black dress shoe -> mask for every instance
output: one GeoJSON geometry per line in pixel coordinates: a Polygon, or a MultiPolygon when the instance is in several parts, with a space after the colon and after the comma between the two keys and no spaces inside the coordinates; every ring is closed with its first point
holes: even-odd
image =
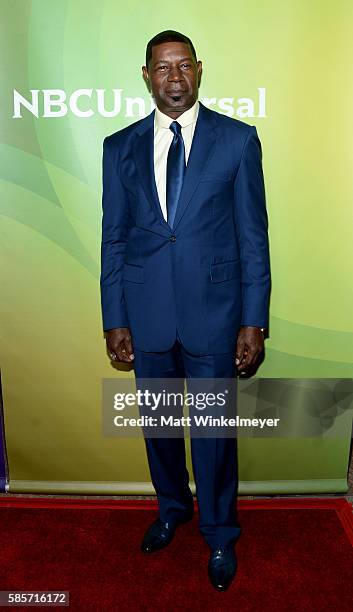
{"type": "Polygon", "coordinates": [[[214,588],[219,591],[225,591],[230,585],[236,573],[237,567],[237,560],[233,544],[225,547],[220,547],[212,551],[210,557],[208,565],[208,574],[211,582],[214,588]]]}
{"type": "Polygon", "coordinates": [[[177,525],[187,522],[193,518],[193,512],[186,514],[184,518],[179,520],[175,525],[167,522],[163,522],[158,518],[151,524],[145,533],[141,545],[142,552],[148,553],[157,551],[167,546],[173,538],[177,525]]]}

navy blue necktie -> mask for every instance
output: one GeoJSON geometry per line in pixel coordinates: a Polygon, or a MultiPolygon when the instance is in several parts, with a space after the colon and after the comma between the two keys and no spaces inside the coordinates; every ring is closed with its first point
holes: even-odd
{"type": "Polygon", "coordinates": [[[179,198],[182,187],[186,167],[185,158],[185,150],[184,143],[181,132],[181,125],[176,121],[174,121],[170,124],[170,128],[174,135],[168,152],[167,165],[167,182],[166,195],[167,221],[171,228],[173,227],[175,217],[179,198]]]}

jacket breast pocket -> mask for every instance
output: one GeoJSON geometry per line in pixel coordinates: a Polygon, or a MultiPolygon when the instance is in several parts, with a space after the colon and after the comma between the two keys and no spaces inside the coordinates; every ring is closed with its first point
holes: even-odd
{"type": "Polygon", "coordinates": [[[142,266],[138,265],[125,263],[123,269],[123,277],[125,281],[126,281],[137,283],[143,283],[144,281],[144,270],[142,266]]]}
{"type": "Polygon", "coordinates": [[[203,173],[200,178],[200,182],[216,181],[227,182],[231,181],[233,177],[232,173],[228,171],[224,171],[220,170],[221,171],[211,171],[203,173]]]}
{"type": "Polygon", "coordinates": [[[218,283],[233,279],[240,279],[241,275],[240,259],[228,261],[215,263],[211,264],[210,269],[210,275],[212,283],[218,283]]]}

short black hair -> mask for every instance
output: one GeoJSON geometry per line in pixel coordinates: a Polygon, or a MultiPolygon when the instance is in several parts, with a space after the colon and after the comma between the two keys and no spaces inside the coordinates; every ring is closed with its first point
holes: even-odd
{"type": "Polygon", "coordinates": [[[196,52],[192,42],[190,38],[183,34],[179,32],[172,30],[166,30],[154,36],[148,43],[146,49],[146,66],[147,68],[152,56],[152,47],[167,42],[182,42],[189,45],[196,62],[197,60],[196,52]]]}

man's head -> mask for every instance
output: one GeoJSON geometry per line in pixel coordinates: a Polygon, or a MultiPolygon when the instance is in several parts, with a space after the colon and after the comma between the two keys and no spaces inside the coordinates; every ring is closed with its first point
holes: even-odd
{"type": "Polygon", "coordinates": [[[202,70],[202,61],[197,61],[195,49],[190,39],[181,33],[172,30],[168,30],[158,34],[148,42],[146,50],[146,65],[142,67],[143,76],[154,97],[157,107],[164,113],[175,119],[194,104],[197,99],[202,70]]]}

